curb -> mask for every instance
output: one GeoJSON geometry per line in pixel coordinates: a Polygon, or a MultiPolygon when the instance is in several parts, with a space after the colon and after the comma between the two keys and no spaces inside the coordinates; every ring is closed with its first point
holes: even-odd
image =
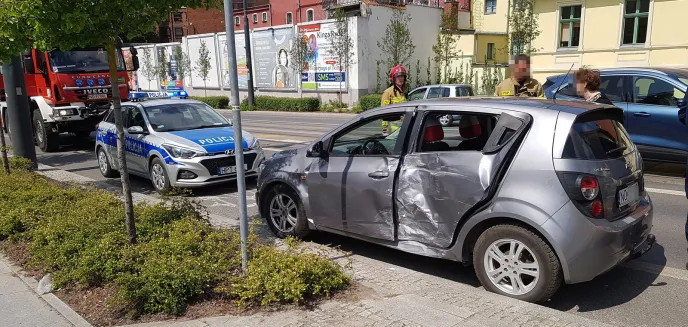
{"type": "Polygon", "coordinates": [[[8,261],[4,256],[0,255],[0,262],[8,266],[13,274],[17,276],[28,288],[45,302],[73,325],[77,327],[92,327],[92,325],[65,303],[52,293],[47,293],[42,295],[37,292],[36,291],[38,285],[38,281],[31,277],[25,276],[22,273],[22,268],[15,265],[8,261]]]}

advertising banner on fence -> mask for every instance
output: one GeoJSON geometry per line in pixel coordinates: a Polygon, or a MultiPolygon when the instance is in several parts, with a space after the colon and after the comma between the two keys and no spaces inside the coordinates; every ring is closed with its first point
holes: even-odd
{"type": "Polygon", "coordinates": [[[175,45],[165,45],[163,46],[157,46],[158,55],[157,60],[158,71],[162,71],[164,76],[158,76],[160,88],[168,91],[183,90],[183,82],[179,79],[177,71],[177,61],[174,52],[175,45]]]}
{"type": "Polygon", "coordinates": [[[254,46],[253,56],[254,60],[256,83],[256,87],[269,88],[296,88],[296,73],[292,66],[289,54],[290,49],[294,39],[294,32],[292,27],[273,29],[254,32],[252,42],[254,46]]]}
{"type": "MultiPolygon", "coordinates": [[[[239,88],[248,88],[248,72],[245,45],[245,38],[243,33],[237,33],[235,36],[235,44],[238,75],[238,82],[239,88]]],[[[226,35],[218,35],[219,46],[222,52],[221,54],[222,70],[222,84],[224,88],[230,88],[229,73],[229,64],[226,35]]]]}
{"type": "Polygon", "coordinates": [[[308,40],[309,47],[313,52],[312,58],[310,58],[307,71],[302,73],[302,89],[346,89],[346,78],[345,73],[340,71],[339,65],[336,55],[333,54],[332,39],[336,37],[336,29],[335,24],[331,23],[325,24],[313,24],[300,26],[299,30],[308,40]]]}

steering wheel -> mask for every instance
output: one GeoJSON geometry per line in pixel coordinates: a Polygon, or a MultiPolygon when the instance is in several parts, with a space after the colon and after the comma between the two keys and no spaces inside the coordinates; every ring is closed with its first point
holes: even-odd
{"type": "Polygon", "coordinates": [[[382,143],[375,139],[369,139],[364,142],[362,146],[362,150],[364,154],[378,154],[389,155],[389,153],[387,149],[382,143]],[[371,145],[369,148],[369,144],[371,145]]]}

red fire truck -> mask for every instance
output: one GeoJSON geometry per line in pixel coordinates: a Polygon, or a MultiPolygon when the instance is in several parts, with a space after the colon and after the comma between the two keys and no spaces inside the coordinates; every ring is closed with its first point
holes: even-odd
{"type": "MultiPolygon", "coordinates": [[[[104,48],[81,48],[68,51],[53,50],[44,53],[35,49],[22,54],[27,93],[29,98],[34,137],[37,145],[45,152],[58,151],[60,143],[59,133],[72,133],[76,135],[77,142],[86,140],[111,107],[112,97],[112,88],[109,76],[107,54],[104,48]]],[[[119,86],[121,100],[128,99],[129,87],[127,69],[122,51],[118,49],[117,54],[118,74],[115,83],[119,86]]],[[[4,84],[0,75],[0,117],[3,122],[7,121],[7,104],[5,100],[4,84]]],[[[135,49],[131,47],[133,70],[138,69],[138,60],[135,49]]],[[[6,123],[2,126],[8,131],[6,123]]]]}

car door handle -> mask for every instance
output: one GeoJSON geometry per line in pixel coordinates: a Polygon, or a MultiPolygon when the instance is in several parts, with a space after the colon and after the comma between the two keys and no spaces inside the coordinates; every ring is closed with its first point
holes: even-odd
{"type": "Polygon", "coordinates": [[[389,172],[379,171],[374,171],[376,172],[369,173],[368,176],[372,178],[377,179],[384,178],[389,176],[389,172]]]}
{"type": "Polygon", "coordinates": [[[637,112],[633,114],[636,116],[641,117],[649,117],[652,115],[646,112],[637,112]]]}

